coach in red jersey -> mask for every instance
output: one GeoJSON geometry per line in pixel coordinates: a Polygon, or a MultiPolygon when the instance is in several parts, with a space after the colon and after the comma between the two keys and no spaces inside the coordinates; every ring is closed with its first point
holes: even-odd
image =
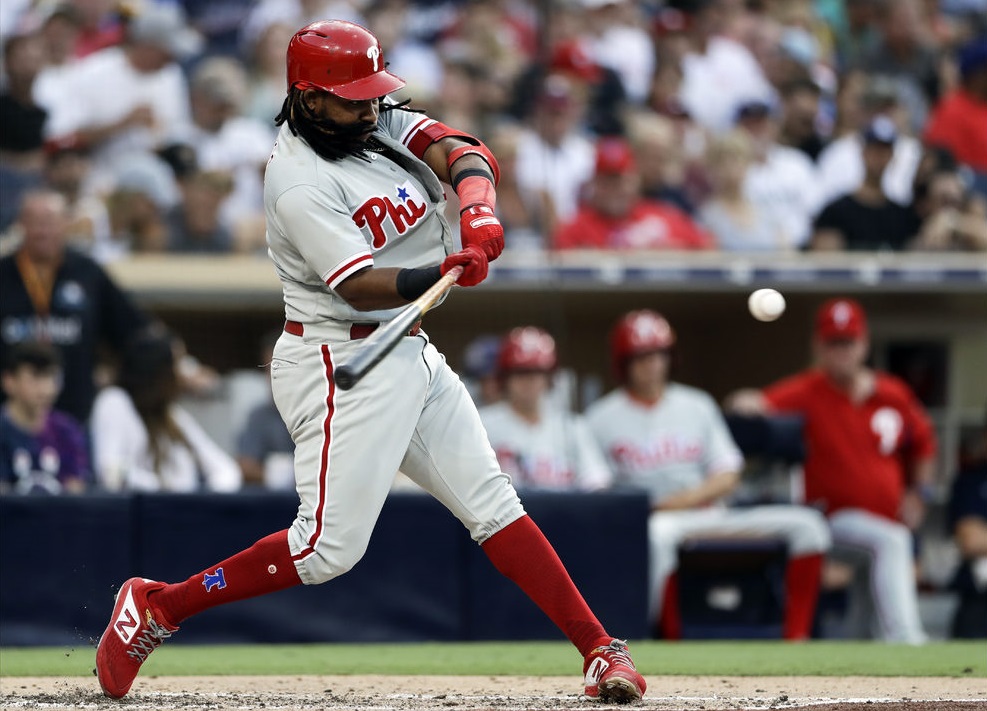
{"type": "Polygon", "coordinates": [[[936,435],[921,404],[903,381],[865,365],[870,345],[866,316],[859,302],[840,297],[826,302],[817,313],[813,343],[817,366],[757,390],[741,390],[727,398],[727,408],[742,413],[791,413],[803,416],[805,502],[825,511],[833,534],[833,555],[857,565],[849,620],[868,623],[872,635],[888,641],[920,643],[926,640],[918,613],[911,531],[921,524],[924,514],[924,498],[933,477],[936,448],[936,435]]]}

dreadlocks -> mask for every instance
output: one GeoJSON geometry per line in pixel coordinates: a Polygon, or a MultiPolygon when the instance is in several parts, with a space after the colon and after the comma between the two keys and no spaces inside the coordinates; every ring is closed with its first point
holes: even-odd
{"type": "MultiPolygon", "coordinates": [[[[343,125],[333,120],[319,117],[308,107],[303,99],[303,90],[292,86],[274,123],[279,127],[286,122],[294,135],[301,135],[319,156],[327,160],[334,161],[353,155],[367,160],[365,152],[374,145],[362,139],[366,126],[360,125],[343,125]]],[[[391,104],[381,101],[379,109],[381,113],[398,109],[421,114],[422,110],[408,108],[410,98],[399,103],[391,104]]]]}

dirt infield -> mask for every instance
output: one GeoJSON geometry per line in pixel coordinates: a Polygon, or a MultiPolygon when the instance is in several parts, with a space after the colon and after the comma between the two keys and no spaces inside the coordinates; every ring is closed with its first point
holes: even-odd
{"type": "MultiPolygon", "coordinates": [[[[0,678],[0,706],[6,709],[43,709],[47,711],[90,709],[132,711],[218,711],[222,709],[306,711],[318,709],[386,711],[528,711],[601,709],[600,705],[579,695],[581,681],[576,677],[421,677],[375,676],[229,677],[140,677],[126,699],[117,702],[101,696],[96,679],[64,678],[0,678]]],[[[748,709],[793,709],[810,707],[815,711],[987,711],[987,680],[982,678],[748,677],[650,677],[647,698],[632,708],[665,711],[710,711],[748,709]]]]}

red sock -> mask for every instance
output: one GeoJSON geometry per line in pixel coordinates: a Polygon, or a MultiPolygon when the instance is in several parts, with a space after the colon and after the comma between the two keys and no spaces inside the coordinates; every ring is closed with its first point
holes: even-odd
{"type": "Polygon", "coordinates": [[[659,612],[658,628],[662,638],[668,640],[680,640],[682,636],[682,624],[679,606],[679,592],[677,572],[672,572],[666,580],[662,601],[662,608],[659,612]]]}
{"type": "Polygon", "coordinates": [[[258,596],[295,586],[301,582],[291,557],[287,539],[287,529],[263,538],[247,549],[191,577],[183,583],[170,584],[150,597],[170,625],[177,625],[187,618],[204,610],[218,605],[258,596]]]}
{"type": "Polygon", "coordinates": [[[498,571],[516,583],[560,629],[584,657],[597,646],[609,644],[611,639],[584,600],[554,549],[534,522],[526,515],[489,537],[482,547],[498,571]]]}
{"type": "Polygon", "coordinates": [[[822,565],[822,555],[814,554],[790,559],[787,566],[785,578],[786,594],[783,637],[792,640],[807,639],[811,638],[812,626],[819,594],[822,565]]]}

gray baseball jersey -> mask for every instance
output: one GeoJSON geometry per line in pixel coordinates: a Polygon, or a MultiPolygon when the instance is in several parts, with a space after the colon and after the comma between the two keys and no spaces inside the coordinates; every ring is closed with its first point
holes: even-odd
{"type": "Polygon", "coordinates": [[[412,155],[399,139],[408,137],[425,119],[422,115],[400,110],[381,112],[376,139],[398,153],[401,163],[384,153],[366,152],[363,157],[351,156],[332,163],[319,157],[302,138],[292,134],[286,123],[282,126],[265,174],[265,193],[268,252],[283,286],[286,319],[305,323],[327,320],[387,321],[400,309],[369,312],[356,311],[333,291],[345,279],[367,266],[421,267],[439,263],[454,249],[452,231],[443,217],[445,202],[443,186],[427,165],[412,155]]]}
{"type": "Polygon", "coordinates": [[[539,423],[532,423],[522,418],[504,401],[480,409],[480,416],[503,471],[511,476],[516,486],[548,489],[591,490],[609,486],[612,478],[607,464],[582,417],[550,406],[543,406],[539,423]]]}
{"type": "Polygon", "coordinates": [[[443,216],[443,187],[428,167],[402,146],[428,118],[401,110],[381,113],[376,139],[398,152],[392,158],[380,152],[333,161],[321,159],[306,143],[283,126],[267,169],[265,188],[269,253],[283,286],[286,317],[304,326],[282,334],[275,346],[271,375],[274,401],[295,443],[294,470],[300,505],[287,537],[299,576],[305,584],[317,584],[347,572],[362,556],[398,469],[448,507],[479,543],[525,514],[508,476],[501,472],[469,393],[424,333],[406,337],[350,391],[336,388],[332,371],[361,347],[361,340],[350,340],[352,322],[385,321],[399,309],[365,312],[352,308],[334,291],[339,284],[362,268],[372,266],[417,267],[440,263],[452,248],[452,233],[443,216]]]}
{"type": "Polygon", "coordinates": [[[654,504],[680,491],[696,487],[709,475],[722,471],[739,470],[743,465],[743,457],[732,437],[716,404],[709,395],[695,388],[675,383],[669,383],[659,403],[649,407],[635,400],[622,388],[613,391],[591,405],[586,412],[588,422],[607,458],[618,484],[647,489],[654,504]]]}
{"type": "MultiPolygon", "coordinates": [[[[609,393],[587,409],[587,419],[611,464],[616,479],[622,485],[645,488],[654,505],[676,493],[699,486],[706,477],[722,472],[739,471],[745,462],[715,401],[703,391],[676,383],[669,383],[659,403],[648,405],[634,399],[622,388],[609,393]]],[[[787,539],[791,556],[813,555],[827,550],[831,544],[831,537],[824,518],[819,512],[805,507],[782,505],[734,509],[717,505],[702,508],[654,511],[649,519],[649,613],[656,620],[662,609],[666,581],[677,566],[678,547],[686,538],[708,536],[776,536],[787,539]]]]}

